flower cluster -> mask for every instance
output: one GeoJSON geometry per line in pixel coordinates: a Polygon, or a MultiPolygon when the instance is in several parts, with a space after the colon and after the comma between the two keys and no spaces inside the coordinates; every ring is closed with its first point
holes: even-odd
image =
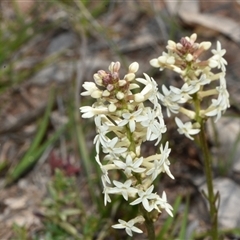
{"type": "MultiPolygon", "coordinates": [[[[122,80],[119,75],[120,62],[111,62],[108,72],[101,70],[94,74],[94,78],[95,82],[86,82],[82,85],[86,91],[80,94],[84,96],[90,96],[96,100],[92,106],[85,106],[80,108],[83,118],[89,118],[94,117],[97,133],[94,142],[97,154],[95,158],[102,172],[102,179],[104,198],[104,203],[111,202],[111,194],[116,194],[121,195],[131,205],[140,205],[145,212],[152,213],[156,218],[163,209],[172,216],[172,206],[167,201],[166,194],[164,191],[161,197],[155,192],[153,182],[161,172],[166,172],[170,178],[174,178],[170,171],[169,167],[170,163],[168,159],[171,150],[170,150],[168,142],[164,145],[160,144],[159,153],[145,157],[141,150],[143,142],[150,141],[155,141],[155,147],[159,144],[162,138],[162,134],[166,132],[166,127],[163,119],[161,107],[159,103],[160,96],[156,82],[145,73],[143,78],[136,78],[135,74],[138,70],[139,66],[137,62],[132,63],[129,68],[127,73],[122,80]],[[125,179],[111,179],[111,170],[124,172],[125,179]],[[100,161],[100,154],[104,154],[104,158],[100,161]]],[[[142,233],[142,230],[136,227],[135,224],[144,222],[144,217],[140,215],[135,218],[128,221],[119,220],[119,224],[113,225],[114,228],[120,228],[125,229],[128,235],[132,236],[132,232],[142,233]]]]}
{"type": "Polygon", "coordinates": [[[185,134],[188,138],[193,139],[192,135],[196,134],[200,131],[199,127],[199,123],[210,117],[215,117],[216,122],[230,105],[229,102],[229,94],[226,88],[226,82],[225,78],[227,61],[223,57],[226,51],[227,50],[221,48],[220,42],[217,42],[217,49],[211,51],[213,55],[208,60],[201,60],[199,56],[211,47],[211,42],[196,43],[197,35],[193,33],[191,36],[182,38],[178,44],[170,40],[168,41],[167,52],[163,52],[161,56],[150,61],[151,65],[162,70],[166,68],[178,73],[183,81],[183,85],[179,88],[170,86],[169,90],[164,84],[162,87],[162,94],[160,94],[160,101],[167,109],[168,117],[172,113],[176,114],[180,112],[186,115],[191,121],[184,123],[177,117],[175,119],[180,134],[185,134]],[[209,104],[209,97],[213,96],[216,96],[214,97],[209,104]],[[219,79],[219,85],[213,84],[219,79]],[[187,103],[189,103],[190,109],[185,107],[187,103]]]}

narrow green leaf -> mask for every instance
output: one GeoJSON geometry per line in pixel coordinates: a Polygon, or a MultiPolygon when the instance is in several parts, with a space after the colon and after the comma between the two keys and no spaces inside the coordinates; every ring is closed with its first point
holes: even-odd
{"type": "Polygon", "coordinates": [[[72,225],[66,222],[58,222],[57,224],[63,229],[67,232],[72,235],[78,239],[81,238],[78,236],[78,232],[76,228],[72,225]]]}
{"type": "Polygon", "coordinates": [[[67,216],[80,214],[81,212],[81,210],[76,208],[68,208],[70,209],[66,209],[62,211],[62,214],[67,216]]]}
{"type": "Polygon", "coordinates": [[[33,142],[28,151],[27,154],[32,155],[32,154],[36,149],[39,145],[43,138],[46,132],[47,127],[49,122],[49,118],[51,113],[51,111],[53,107],[55,96],[55,95],[52,90],[51,94],[50,92],[50,97],[48,105],[43,118],[41,121],[39,128],[39,129],[35,138],[34,138],[33,142]]]}
{"type": "Polygon", "coordinates": [[[4,161],[0,163],[0,173],[6,169],[8,165],[8,161],[6,160],[4,160],[4,161]]]}
{"type": "Polygon", "coordinates": [[[180,231],[179,238],[180,239],[185,239],[186,237],[186,230],[188,218],[189,201],[189,198],[188,196],[185,209],[183,218],[180,231]]]}
{"type": "Polygon", "coordinates": [[[27,157],[24,157],[20,163],[16,166],[8,176],[6,180],[6,185],[8,185],[17,180],[31,167],[37,162],[40,156],[41,156],[45,149],[51,145],[56,141],[57,141],[60,136],[65,130],[68,125],[69,124],[67,124],[62,127],[56,132],[41,146],[37,149],[36,149],[34,153],[32,152],[31,154],[27,154],[27,157]]]}

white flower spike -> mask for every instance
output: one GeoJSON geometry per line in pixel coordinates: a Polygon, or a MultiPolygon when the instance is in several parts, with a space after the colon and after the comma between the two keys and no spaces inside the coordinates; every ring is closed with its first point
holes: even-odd
{"type": "MultiPolygon", "coordinates": [[[[102,70],[98,71],[94,76],[95,83],[84,83],[83,87],[86,91],[81,94],[84,96],[91,96],[96,102],[91,106],[84,106],[80,108],[83,118],[89,118],[94,117],[97,133],[94,139],[97,154],[95,159],[102,172],[101,178],[103,187],[104,201],[105,205],[111,201],[110,195],[114,194],[121,195],[131,205],[138,205],[143,207],[146,212],[153,212],[154,219],[158,217],[158,213],[164,208],[172,217],[171,208],[157,193],[152,193],[154,188],[153,182],[160,174],[166,172],[172,178],[174,178],[170,171],[169,167],[170,163],[168,157],[170,150],[167,145],[164,149],[160,147],[161,154],[157,154],[146,157],[141,156],[141,151],[142,143],[149,141],[154,141],[156,146],[162,141],[162,134],[166,132],[166,126],[164,122],[161,106],[158,100],[165,97],[160,95],[157,84],[154,79],[145,74],[143,78],[136,78],[135,74],[140,66],[135,62],[129,66],[128,72],[122,80],[119,75],[120,66],[119,62],[112,62],[109,67],[109,72],[102,70]],[[118,171],[124,175],[124,179],[113,179],[109,176],[118,176],[121,174],[109,174],[110,171],[118,171]],[[100,160],[100,154],[104,154],[103,160],[100,160]]],[[[129,221],[119,220],[119,224],[116,224],[111,227],[118,229],[125,229],[128,235],[132,237],[133,233],[142,233],[142,230],[133,225],[137,223],[143,223],[145,220],[143,216],[139,216],[129,221]]],[[[170,106],[172,100],[176,106],[176,98],[172,92],[168,100],[170,106]]],[[[171,57],[165,62],[174,64],[171,57]]]]}

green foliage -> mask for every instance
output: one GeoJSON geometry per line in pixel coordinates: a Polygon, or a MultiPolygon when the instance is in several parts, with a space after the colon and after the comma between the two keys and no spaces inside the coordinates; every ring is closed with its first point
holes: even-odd
{"type": "Polygon", "coordinates": [[[15,15],[13,20],[9,20],[1,19],[0,32],[0,93],[5,91],[12,87],[25,81],[41,69],[46,66],[53,62],[53,61],[56,56],[50,56],[43,60],[32,65],[31,68],[21,69],[19,70],[17,66],[29,56],[29,51],[23,51],[23,48],[40,33],[45,33],[50,30],[54,28],[58,23],[57,21],[53,23],[45,24],[41,24],[40,14],[35,14],[34,18],[32,18],[26,21],[24,16],[19,12],[15,4],[15,15]]]}
{"type": "Polygon", "coordinates": [[[12,236],[11,240],[15,240],[17,238],[22,240],[26,240],[30,239],[28,237],[28,233],[27,229],[23,226],[20,226],[16,224],[14,224],[12,228],[13,228],[13,238],[12,236]]]}
{"type": "Polygon", "coordinates": [[[184,213],[183,217],[180,231],[179,235],[179,239],[185,239],[186,237],[187,222],[188,218],[189,201],[189,196],[187,199],[187,200],[184,213]]]}
{"type": "Polygon", "coordinates": [[[30,168],[35,164],[46,149],[56,141],[63,132],[65,129],[67,125],[65,125],[62,127],[57,131],[48,139],[44,142],[42,142],[46,132],[49,121],[50,114],[54,103],[55,95],[52,93],[50,96],[49,104],[48,105],[43,118],[40,123],[37,134],[36,135],[30,147],[24,156],[18,164],[11,169],[10,170],[7,176],[6,181],[6,185],[8,185],[17,180],[30,168]]]}
{"type": "Polygon", "coordinates": [[[44,200],[43,205],[46,209],[43,214],[44,223],[45,227],[44,232],[45,237],[49,239],[52,237],[52,239],[65,239],[70,237],[70,239],[92,239],[94,235],[98,230],[100,221],[98,215],[91,215],[87,212],[80,195],[75,177],[69,177],[65,176],[63,172],[56,168],[55,174],[53,180],[49,183],[48,187],[49,193],[49,197],[44,200]],[[65,238],[61,237],[65,236],[65,238]]]}
{"type": "MultiPolygon", "coordinates": [[[[45,240],[54,240],[52,239],[60,240],[64,240],[68,238],[69,238],[69,236],[66,231],[65,231],[59,226],[53,222],[49,221],[44,224],[45,228],[44,231],[45,233],[41,236],[43,236],[45,240]]],[[[38,240],[39,239],[36,235],[34,239],[34,240],[38,240]]]]}

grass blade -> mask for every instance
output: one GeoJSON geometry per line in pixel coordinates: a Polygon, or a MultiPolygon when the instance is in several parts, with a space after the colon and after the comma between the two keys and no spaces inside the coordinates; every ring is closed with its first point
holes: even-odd
{"type": "MultiPolygon", "coordinates": [[[[41,122],[37,133],[30,147],[24,156],[21,160],[9,173],[6,180],[6,183],[9,184],[16,180],[33,165],[37,161],[39,156],[49,144],[48,141],[42,145],[43,146],[39,148],[39,146],[46,132],[49,121],[49,119],[54,102],[54,98],[55,94],[51,91],[49,102],[43,118],[41,122]]],[[[52,136],[55,136],[57,132],[52,136]]]]}
{"type": "Polygon", "coordinates": [[[185,239],[186,237],[186,232],[187,224],[188,216],[189,202],[189,198],[188,196],[185,209],[184,214],[182,221],[180,232],[179,237],[179,239],[185,239]]]}

